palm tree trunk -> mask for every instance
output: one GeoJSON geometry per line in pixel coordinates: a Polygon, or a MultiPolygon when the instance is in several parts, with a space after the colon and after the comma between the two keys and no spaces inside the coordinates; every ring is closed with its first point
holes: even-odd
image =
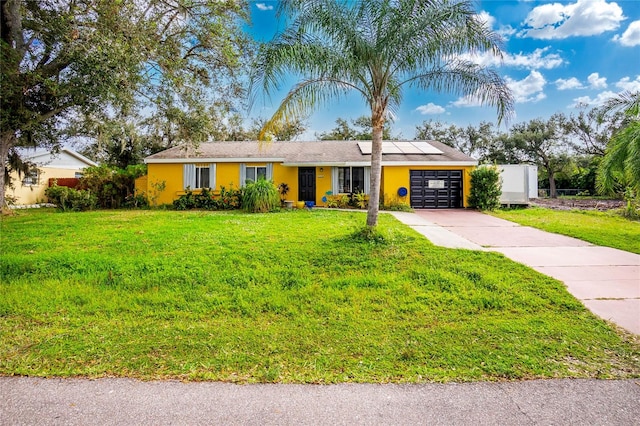
{"type": "Polygon", "coordinates": [[[367,227],[371,229],[377,227],[379,207],[381,184],[381,170],[382,148],[382,143],[384,123],[384,114],[379,111],[374,111],[372,117],[372,145],[371,164],[369,201],[367,217],[367,227]]]}

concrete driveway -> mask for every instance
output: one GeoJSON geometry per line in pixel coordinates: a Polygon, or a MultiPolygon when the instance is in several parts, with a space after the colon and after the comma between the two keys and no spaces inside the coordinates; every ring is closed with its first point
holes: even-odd
{"type": "Polygon", "coordinates": [[[580,240],[524,226],[475,211],[461,210],[418,210],[414,213],[398,213],[393,215],[425,236],[434,244],[447,247],[497,251],[544,274],[564,282],[568,290],[595,314],[636,334],[640,334],[640,255],[606,247],[596,246],[580,240]]]}

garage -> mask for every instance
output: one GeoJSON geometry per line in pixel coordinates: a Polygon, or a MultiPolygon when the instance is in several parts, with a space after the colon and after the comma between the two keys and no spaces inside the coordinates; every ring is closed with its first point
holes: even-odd
{"type": "Polygon", "coordinates": [[[410,170],[410,204],[412,208],[423,209],[455,208],[459,208],[463,207],[462,170],[410,170]]]}

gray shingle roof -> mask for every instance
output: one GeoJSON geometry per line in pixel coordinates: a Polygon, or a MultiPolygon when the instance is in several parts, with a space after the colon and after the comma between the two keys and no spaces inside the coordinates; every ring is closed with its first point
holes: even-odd
{"type": "MultiPolygon", "coordinates": [[[[362,154],[357,141],[340,141],[270,142],[244,141],[240,142],[214,142],[202,143],[196,148],[175,147],[152,155],[145,159],[145,163],[223,162],[249,162],[253,161],[278,162],[291,165],[334,165],[360,163],[369,164],[371,160],[371,155],[362,154]]],[[[460,165],[460,163],[477,164],[476,160],[442,143],[434,141],[427,142],[442,152],[441,154],[383,154],[383,164],[396,163],[406,164],[435,163],[445,165],[452,163],[460,165]]]]}

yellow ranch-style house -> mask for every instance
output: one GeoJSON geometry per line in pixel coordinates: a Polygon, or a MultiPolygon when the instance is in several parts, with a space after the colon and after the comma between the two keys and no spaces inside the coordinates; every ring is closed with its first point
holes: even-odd
{"type": "MultiPolygon", "coordinates": [[[[290,189],[286,200],[312,202],[318,206],[326,206],[327,195],[369,193],[371,154],[371,141],[258,142],[254,141],[237,142],[208,142],[195,147],[175,147],[147,157],[148,174],[136,182],[137,191],[145,192],[157,204],[170,204],[188,189],[195,191],[208,187],[215,192],[222,186],[237,188],[249,181],[264,178],[277,184],[286,183],[290,189]]],[[[383,145],[381,193],[385,204],[402,203],[415,208],[466,208],[470,187],[470,172],[477,164],[476,160],[442,143],[434,141],[384,141],[383,145]]]]}

